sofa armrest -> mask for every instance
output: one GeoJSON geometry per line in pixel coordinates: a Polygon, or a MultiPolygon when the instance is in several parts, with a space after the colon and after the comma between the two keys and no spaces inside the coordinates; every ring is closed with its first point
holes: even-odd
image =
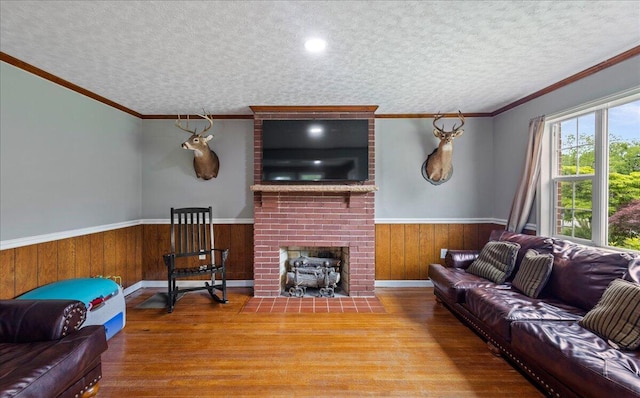
{"type": "Polygon", "coordinates": [[[466,269],[479,255],[480,251],[476,250],[448,250],[445,259],[445,267],[466,269]]]}
{"type": "Polygon", "coordinates": [[[20,343],[57,340],[79,329],[86,318],[86,305],[80,301],[74,300],[18,300],[0,300],[0,343],[20,343]]]}

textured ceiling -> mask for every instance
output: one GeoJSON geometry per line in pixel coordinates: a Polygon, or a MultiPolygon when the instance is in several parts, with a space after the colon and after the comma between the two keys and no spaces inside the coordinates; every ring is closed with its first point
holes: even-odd
{"type": "Polygon", "coordinates": [[[1,51],[144,115],[200,112],[203,107],[212,114],[252,114],[249,105],[379,105],[378,114],[453,112],[490,112],[621,53],[640,44],[640,1],[210,1],[0,1],[0,47],[1,51]],[[304,52],[304,40],[318,35],[329,42],[324,54],[314,55],[304,52]]]}

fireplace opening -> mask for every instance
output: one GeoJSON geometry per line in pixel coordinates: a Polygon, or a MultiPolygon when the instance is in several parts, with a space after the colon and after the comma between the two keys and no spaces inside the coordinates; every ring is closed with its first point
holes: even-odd
{"type": "Polygon", "coordinates": [[[349,247],[281,247],[280,252],[280,269],[281,295],[289,297],[325,297],[348,296],[349,268],[349,247]]]}

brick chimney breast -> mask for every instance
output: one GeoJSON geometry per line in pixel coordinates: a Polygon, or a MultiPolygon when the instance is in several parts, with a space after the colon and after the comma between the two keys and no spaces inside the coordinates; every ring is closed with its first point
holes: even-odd
{"type": "Polygon", "coordinates": [[[256,185],[252,186],[254,193],[254,297],[273,297],[282,295],[280,263],[280,248],[293,246],[310,247],[347,247],[349,252],[349,275],[341,289],[350,296],[374,297],[375,267],[375,227],[374,223],[375,157],[374,113],[378,106],[336,106],[305,107],[251,106],[254,113],[254,181],[256,185]],[[262,160],[262,121],[266,119],[369,119],[369,180],[351,185],[336,185],[321,183],[306,185],[263,185],[261,180],[262,160]]]}

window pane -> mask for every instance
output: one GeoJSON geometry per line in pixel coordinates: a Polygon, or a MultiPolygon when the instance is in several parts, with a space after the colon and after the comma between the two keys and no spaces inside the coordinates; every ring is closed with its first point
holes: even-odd
{"type": "Polygon", "coordinates": [[[577,174],[593,174],[595,167],[595,155],[594,151],[595,145],[595,113],[588,114],[578,118],[578,126],[577,165],[577,174]]]}
{"type": "Polygon", "coordinates": [[[576,146],[577,123],[577,119],[575,118],[558,123],[560,124],[560,145],[557,147],[566,148],[572,148],[576,146]]]}
{"type": "Polygon", "coordinates": [[[592,217],[592,187],[593,185],[591,180],[580,180],[582,181],[564,182],[557,182],[556,228],[556,233],[563,235],[587,239],[592,239],[591,221],[592,217]]]}
{"type": "Polygon", "coordinates": [[[559,166],[558,175],[590,175],[594,173],[595,161],[594,149],[595,135],[595,113],[591,113],[575,118],[566,120],[557,124],[560,132],[557,136],[559,141],[557,144],[558,151],[556,154],[559,166]]]}
{"type": "Polygon", "coordinates": [[[576,174],[575,166],[577,163],[576,136],[577,132],[577,119],[575,118],[558,123],[559,129],[557,148],[558,148],[556,155],[558,162],[558,166],[557,175],[572,175],[576,174]]]}
{"type": "Polygon", "coordinates": [[[609,218],[608,245],[631,249],[640,250],[640,100],[608,109],[609,158],[609,184],[608,197],[609,203],[608,214],[609,218]]]}

